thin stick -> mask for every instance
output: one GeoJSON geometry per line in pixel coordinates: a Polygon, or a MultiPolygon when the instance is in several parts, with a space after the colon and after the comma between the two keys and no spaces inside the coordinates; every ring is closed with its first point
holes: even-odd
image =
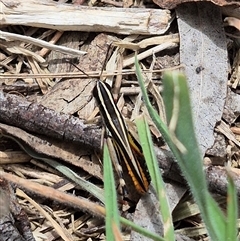
{"type": "Polygon", "coordinates": [[[42,47],[55,51],[76,56],[84,54],[88,53],[86,52],[73,49],[63,46],[58,46],[50,43],[43,40],[33,38],[29,36],[23,36],[18,34],[6,32],[0,30],[0,39],[3,39],[9,41],[21,41],[42,47]]]}

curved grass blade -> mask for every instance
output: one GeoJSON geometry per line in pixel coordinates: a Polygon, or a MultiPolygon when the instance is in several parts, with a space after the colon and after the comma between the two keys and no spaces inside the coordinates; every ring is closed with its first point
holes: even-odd
{"type": "Polygon", "coordinates": [[[151,239],[155,241],[167,241],[167,240],[154,233],[150,232],[145,228],[139,226],[134,223],[133,222],[126,219],[122,217],[120,217],[120,220],[122,224],[128,227],[129,227],[133,228],[131,229],[141,234],[146,237],[151,239]]]}
{"type": "Polygon", "coordinates": [[[237,241],[237,225],[238,211],[238,207],[237,194],[236,187],[234,184],[233,177],[232,179],[231,172],[227,166],[226,168],[228,175],[228,184],[227,203],[227,220],[226,235],[225,240],[230,241],[237,241]]]}
{"type": "Polygon", "coordinates": [[[225,217],[215,201],[213,199],[208,191],[205,176],[203,170],[202,162],[198,147],[197,141],[194,132],[189,95],[188,91],[186,78],[181,74],[175,72],[171,73],[165,74],[163,79],[164,89],[164,96],[163,96],[169,128],[161,121],[158,115],[151,105],[143,81],[140,68],[136,57],[135,59],[136,71],[137,76],[143,95],[144,101],[151,117],[176,158],[183,174],[189,185],[201,212],[202,217],[207,227],[208,233],[212,240],[225,240],[225,230],[226,224],[225,217]]]}
{"type": "Polygon", "coordinates": [[[93,184],[80,177],[79,175],[69,168],[62,164],[50,158],[45,155],[38,153],[29,146],[19,139],[10,135],[2,134],[1,135],[11,139],[16,142],[17,142],[20,147],[30,156],[36,159],[44,161],[46,164],[52,166],[52,167],[60,172],[75,183],[98,199],[103,203],[104,203],[104,191],[100,188],[93,184]]]}
{"type": "Polygon", "coordinates": [[[147,121],[144,117],[145,116],[140,116],[140,117],[136,119],[136,123],[140,140],[144,155],[151,178],[152,182],[157,194],[159,201],[161,205],[160,206],[162,216],[164,231],[164,237],[166,240],[173,241],[175,240],[174,229],[173,224],[172,217],[167,196],[166,193],[165,186],[161,176],[160,173],[156,157],[154,150],[150,132],[147,121]]]}
{"type": "MultiPolygon", "coordinates": [[[[170,135],[174,135],[182,145],[186,148],[187,152],[183,152],[177,147],[178,156],[177,160],[183,174],[186,179],[196,201],[198,205],[210,237],[214,240],[224,240],[225,236],[225,224],[226,226],[225,217],[215,201],[213,199],[208,191],[205,175],[203,169],[202,161],[195,135],[191,111],[190,100],[186,78],[183,74],[176,72],[165,73],[163,79],[163,84],[164,88],[163,95],[166,111],[167,120],[169,127],[170,135]]],[[[178,143],[173,143],[177,146],[178,143]]]]}
{"type": "Polygon", "coordinates": [[[105,221],[106,229],[106,240],[110,241],[115,240],[119,240],[120,226],[120,221],[118,208],[117,203],[117,198],[116,191],[115,182],[113,174],[112,161],[111,161],[107,143],[109,141],[111,141],[109,137],[104,141],[103,152],[103,157],[104,185],[105,197],[106,219],[106,223],[105,221]]]}

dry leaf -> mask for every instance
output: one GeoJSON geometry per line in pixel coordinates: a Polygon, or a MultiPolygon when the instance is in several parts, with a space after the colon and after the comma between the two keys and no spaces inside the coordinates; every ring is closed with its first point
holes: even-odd
{"type": "MultiPolygon", "coordinates": [[[[148,230],[160,235],[163,235],[163,229],[160,210],[159,209],[160,205],[157,197],[155,192],[151,186],[150,187],[150,193],[147,195],[143,196],[137,206],[136,210],[134,214],[134,219],[133,221],[134,223],[146,228],[148,230]]],[[[170,209],[172,211],[180,201],[187,189],[187,188],[173,182],[170,182],[166,183],[166,192],[168,196],[170,209]]],[[[129,239],[135,241],[146,240],[151,240],[147,238],[140,235],[140,234],[133,231],[131,235],[131,239],[129,239]]]]}
{"type": "Polygon", "coordinates": [[[193,4],[180,5],[177,9],[179,33],[180,33],[180,63],[185,65],[185,71],[190,89],[193,115],[195,123],[196,133],[202,155],[214,144],[214,137],[213,133],[216,122],[220,121],[222,116],[227,90],[228,73],[227,46],[225,35],[222,24],[222,17],[220,8],[209,3],[191,3],[193,4]]]}

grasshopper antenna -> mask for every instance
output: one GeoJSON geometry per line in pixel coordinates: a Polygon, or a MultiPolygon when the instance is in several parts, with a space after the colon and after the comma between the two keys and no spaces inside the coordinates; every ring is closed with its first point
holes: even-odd
{"type": "Polygon", "coordinates": [[[88,77],[90,77],[87,73],[80,69],[76,64],[71,61],[67,61],[78,70],[88,77]]]}
{"type": "Polygon", "coordinates": [[[113,47],[112,42],[108,45],[107,53],[102,67],[100,74],[100,80],[103,72],[103,71],[106,67],[107,62],[110,58],[111,51],[110,51],[112,48],[113,47]]]}

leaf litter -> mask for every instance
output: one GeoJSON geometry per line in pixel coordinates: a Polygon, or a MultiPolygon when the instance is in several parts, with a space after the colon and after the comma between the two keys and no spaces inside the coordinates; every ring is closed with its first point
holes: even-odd
{"type": "MultiPolygon", "coordinates": [[[[2,47],[0,71],[1,92],[22,95],[29,100],[59,112],[72,115],[84,121],[88,120],[85,128],[91,133],[99,129],[99,122],[92,119],[99,113],[91,93],[98,77],[107,76],[107,80],[112,86],[116,98],[122,93],[119,105],[126,118],[132,119],[144,110],[134,72],[133,60],[134,54],[133,50],[138,50],[138,58],[146,70],[146,78],[153,87],[153,103],[160,108],[161,101],[155,92],[161,89],[161,72],[167,69],[185,69],[189,82],[191,92],[201,93],[201,98],[197,99],[198,94],[193,94],[192,101],[193,109],[202,108],[201,114],[196,115],[197,131],[201,132],[199,140],[203,156],[209,159],[207,173],[213,174],[215,169],[224,170],[219,163],[213,167],[220,149],[211,149],[221,141],[221,146],[226,146],[221,165],[227,162],[231,163],[238,178],[239,164],[239,108],[238,104],[239,88],[239,50],[237,50],[238,21],[235,14],[222,15],[213,5],[209,6],[217,13],[209,17],[208,3],[203,2],[201,6],[196,3],[180,5],[172,11],[172,18],[167,19],[168,25],[161,36],[131,34],[127,36],[118,35],[115,30],[115,35],[93,32],[63,32],[30,26],[4,26],[3,31],[20,35],[27,33],[34,42],[26,42],[24,40],[4,41],[2,47]],[[116,47],[106,67],[103,71],[107,48],[110,43],[116,47]],[[57,43],[66,46],[67,54],[51,51],[57,43]],[[41,49],[35,45],[41,37],[46,43],[41,49]],[[78,50],[88,54],[75,56],[71,54],[78,50]],[[225,34],[228,42],[228,54],[230,69],[228,64],[225,34]],[[184,40],[185,36],[193,42],[192,46],[184,40]],[[83,73],[71,65],[72,60],[83,73]],[[203,119],[212,127],[206,129],[203,119]],[[221,26],[225,18],[225,33],[221,26]],[[178,17],[177,23],[174,17],[175,9],[178,17]],[[192,15],[195,9],[199,9],[197,15],[192,15]],[[206,83],[207,89],[202,88],[206,83]],[[149,68],[154,61],[153,68],[149,68]]],[[[16,191],[18,200],[28,216],[35,240],[104,240],[104,222],[98,210],[98,200],[87,192],[54,169],[24,154],[14,142],[7,138],[0,138],[1,153],[8,154],[8,165],[4,156],[1,160],[2,179],[14,183],[21,189],[16,191]],[[74,197],[83,198],[81,203],[74,197]],[[64,191],[64,196],[60,196],[64,191]]],[[[16,127],[8,126],[9,122],[1,120],[1,128],[4,133],[21,139],[37,152],[52,158],[57,159],[86,179],[102,189],[102,164],[99,158],[99,148],[95,150],[71,143],[70,141],[47,139],[45,135],[35,135],[40,131],[29,130],[20,125],[16,127]]],[[[174,178],[181,180],[181,174],[177,178],[168,173],[161,158],[158,158],[160,166],[170,182],[169,187],[170,205],[173,211],[176,222],[176,233],[183,234],[195,240],[206,238],[206,234],[191,196],[186,191],[186,187],[182,182],[180,186],[173,183],[174,178]],[[177,209],[188,202],[194,204],[183,208],[177,209]],[[193,228],[184,230],[184,224],[193,228]],[[187,211],[191,212],[184,215],[180,211],[187,211]]],[[[147,224],[152,218],[143,214],[142,210],[146,205],[141,197],[135,214],[131,217],[134,221],[141,220],[147,224]]],[[[149,122],[156,144],[162,147],[156,147],[158,157],[164,153],[168,153],[153,125],[149,122]]],[[[208,175],[210,187],[217,182],[208,175]]],[[[141,4],[147,7],[157,7],[146,2],[141,4]]],[[[139,237],[132,233],[131,240],[139,240],[139,237]]],[[[149,207],[146,213],[152,212],[154,207],[149,207]]],[[[129,233],[127,229],[125,238],[129,240],[129,233]]],[[[125,6],[132,5],[131,1],[123,4],[125,6]]],[[[223,206],[225,202],[216,195],[223,206]]],[[[161,233],[161,224],[159,228],[154,231],[161,233]]],[[[76,126],[72,125],[73,134],[76,126]]],[[[224,181],[221,185],[227,187],[224,181]]],[[[4,108],[0,103],[0,109],[4,108]]]]}

